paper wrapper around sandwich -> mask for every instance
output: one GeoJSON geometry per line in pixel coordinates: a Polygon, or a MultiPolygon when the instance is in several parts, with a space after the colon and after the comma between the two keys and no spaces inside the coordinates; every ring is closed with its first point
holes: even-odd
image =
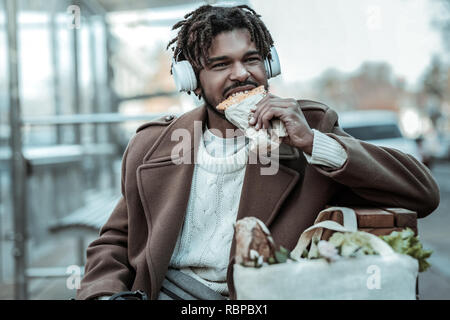
{"type": "Polygon", "coordinates": [[[225,117],[233,124],[244,132],[246,137],[250,139],[249,147],[251,151],[256,153],[259,147],[260,152],[269,151],[277,149],[279,146],[283,137],[287,136],[286,130],[281,120],[275,119],[271,121],[272,128],[267,130],[263,129],[257,130],[248,123],[254,113],[251,110],[266,94],[254,94],[240,102],[230,106],[225,109],[225,117]]]}

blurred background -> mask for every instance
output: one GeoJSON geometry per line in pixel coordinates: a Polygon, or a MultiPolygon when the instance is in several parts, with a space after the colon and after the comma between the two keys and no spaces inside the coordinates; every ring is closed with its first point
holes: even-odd
{"type": "Polygon", "coordinates": [[[415,156],[429,167],[439,184],[441,192],[441,205],[433,214],[419,221],[419,233],[425,248],[435,250],[430,260],[432,267],[419,277],[420,299],[450,299],[450,293],[450,215],[450,0],[349,0],[287,1],[250,0],[246,1],[121,0],[0,0],[0,299],[69,299],[75,296],[85,258],[85,248],[97,235],[100,227],[110,213],[120,191],[120,167],[122,154],[130,138],[141,123],[172,114],[178,115],[202,104],[192,96],[176,92],[169,70],[171,61],[170,52],[164,48],[175,33],[170,28],[187,13],[205,3],[230,5],[248,4],[258,12],[272,34],[281,61],[282,75],[270,81],[270,90],[278,96],[321,101],[335,109],[345,130],[356,137],[373,143],[397,148],[415,156]]]}

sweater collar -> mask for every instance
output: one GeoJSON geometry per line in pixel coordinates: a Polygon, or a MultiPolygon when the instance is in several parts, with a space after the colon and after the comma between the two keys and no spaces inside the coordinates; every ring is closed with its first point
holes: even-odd
{"type": "MultiPolygon", "coordinates": [[[[245,144],[245,139],[243,144],[241,145],[237,152],[233,152],[229,155],[221,157],[211,155],[205,146],[204,136],[208,134],[213,134],[208,131],[210,130],[205,130],[205,132],[202,136],[199,145],[197,160],[197,164],[202,168],[210,172],[219,173],[229,173],[237,171],[245,167],[248,161],[248,144],[245,144]]],[[[221,140],[211,143],[216,143],[216,148],[220,148],[224,147],[229,148],[233,147],[234,139],[225,139],[218,137],[216,138],[221,140]],[[225,140],[231,140],[231,145],[226,146],[224,143],[230,143],[225,140]]]]}
{"type": "Polygon", "coordinates": [[[207,151],[211,156],[216,157],[221,157],[230,156],[235,153],[236,153],[249,143],[249,139],[243,135],[231,138],[223,138],[217,135],[218,134],[206,126],[203,135],[203,140],[207,151]]]}

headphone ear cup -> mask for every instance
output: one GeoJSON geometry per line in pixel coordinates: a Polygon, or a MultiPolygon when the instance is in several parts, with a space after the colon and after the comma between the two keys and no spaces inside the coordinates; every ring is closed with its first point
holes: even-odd
{"type": "Polygon", "coordinates": [[[192,66],[189,62],[185,60],[177,62],[173,58],[172,63],[172,74],[178,91],[186,91],[186,92],[195,90],[197,87],[197,81],[194,70],[193,70],[192,66]]]}
{"type": "Polygon", "coordinates": [[[281,72],[281,68],[279,58],[276,50],[274,46],[272,46],[270,50],[272,58],[271,59],[267,58],[264,61],[267,77],[270,78],[277,76],[282,73],[281,72]]]}

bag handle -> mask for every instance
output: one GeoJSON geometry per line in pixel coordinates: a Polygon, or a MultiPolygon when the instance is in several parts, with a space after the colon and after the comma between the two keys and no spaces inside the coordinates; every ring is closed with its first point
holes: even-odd
{"type": "MultiPolygon", "coordinates": [[[[353,209],[345,207],[331,207],[324,210],[319,213],[313,225],[305,230],[301,235],[296,246],[293,250],[290,255],[292,259],[299,261],[303,252],[313,239],[320,239],[324,228],[330,230],[341,232],[348,232],[353,233],[358,231],[357,226],[357,220],[355,211],[353,209]],[[343,215],[343,225],[340,224],[334,221],[330,221],[330,214],[335,211],[341,211],[343,215]]],[[[383,240],[373,234],[367,233],[370,240],[370,244],[380,255],[384,256],[389,255],[394,253],[393,249],[383,240]]],[[[311,245],[315,245],[315,241],[313,241],[311,245]]]]}

